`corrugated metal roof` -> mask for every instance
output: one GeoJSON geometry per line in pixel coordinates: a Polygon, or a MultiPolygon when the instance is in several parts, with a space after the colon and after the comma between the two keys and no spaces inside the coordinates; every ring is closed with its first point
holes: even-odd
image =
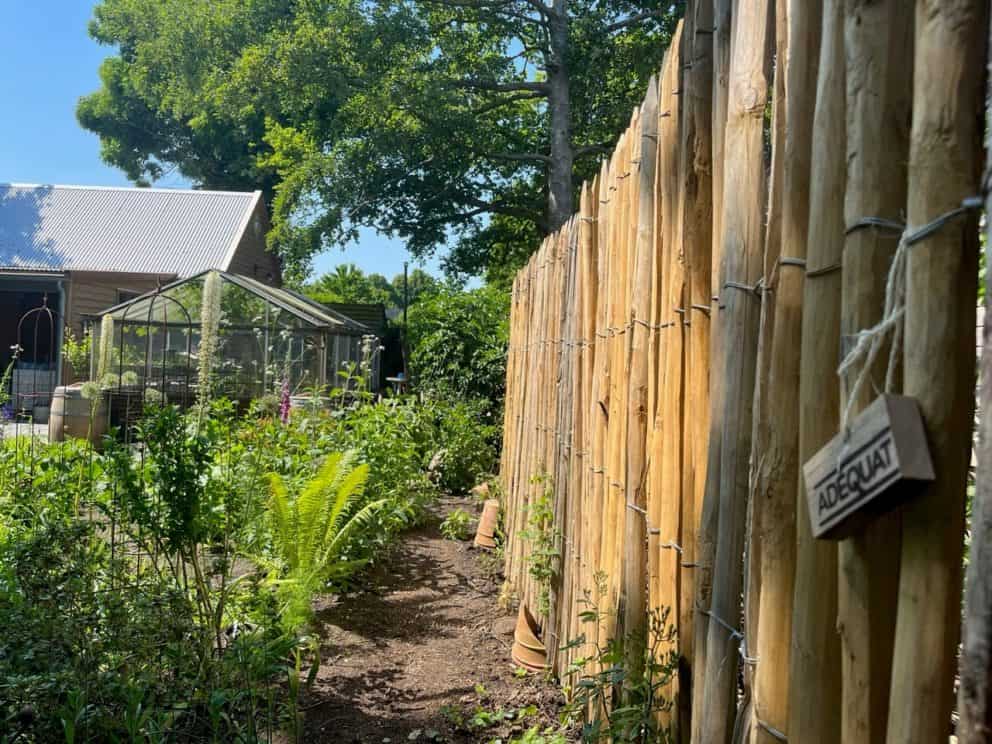
{"type": "Polygon", "coordinates": [[[158,189],[9,184],[0,186],[0,269],[61,270],[121,272],[190,276],[209,269],[226,270],[261,193],[158,189]]]}

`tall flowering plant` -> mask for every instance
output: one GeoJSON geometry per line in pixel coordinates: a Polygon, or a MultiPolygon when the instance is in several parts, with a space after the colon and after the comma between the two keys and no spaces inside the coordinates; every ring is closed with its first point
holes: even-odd
{"type": "Polygon", "coordinates": [[[283,424],[287,423],[289,419],[290,405],[290,388],[288,378],[284,378],[281,389],[280,398],[280,406],[279,413],[280,419],[283,424]]]}
{"type": "Polygon", "coordinates": [[[210,272],[206,277],[203,288],[201,315],[201,337],[199,345],[198,390],[201,413],[206,410],[211,398],[213,379],[212,373],[218,344],[218,338],[221,315],[221,280],[218,272],[210,272]]]}

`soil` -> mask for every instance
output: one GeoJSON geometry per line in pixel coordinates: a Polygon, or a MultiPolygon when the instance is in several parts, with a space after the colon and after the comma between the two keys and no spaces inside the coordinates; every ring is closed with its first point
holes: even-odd
{"type": "Polygon", "coordinates": [[[438,527],[445,514],[458,507],[476,514],[475,501],[451,498],[442,501],[427,525],[406,534],[396,547],[368,573],[362,588],[349,594],[321,599],[317,608],[317,627],[320,635],[322,662],[313,687],[301,702],[306,714],[306,741],[342,744],[386,744],[412,741],[446,743],[506,741],[532,727],[556,725],[562,698],[560,691],[538,675],[516,675],[510,657],[515,618],[498,607],[497,599],[502,581],[493,557],[467,543],[443,538],[438,527]],[[486,725],[485,718],[503,719],[486,725]],[[521,716],[520,710],[534,706],[521,716]]]}

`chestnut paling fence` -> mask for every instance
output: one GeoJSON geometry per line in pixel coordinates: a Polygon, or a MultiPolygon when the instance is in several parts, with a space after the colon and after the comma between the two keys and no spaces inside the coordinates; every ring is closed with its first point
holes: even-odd
{"type": "MultiPolygon", "coordinates": [[[[988,697],[988,541],[980,451],[960,700],[955,706],[967,486],[975,385],[974,333],[978,266],[984,87],[988,34],[986,2],[919,0],[913,13],[901,3],[691,0],[661,69],[601,173],[581,188],[581,210],[540,247],[514,281],[502,465],[508,589],[539,617],[550,664],[559,677],[611,637],[643,638],[652,610],[668,608],[679,670],[664,692],[675,703],[665,718],[682,742],[945,742],[955,724],[961,741],[987,741],[988,697]],[[811,530],[801,466],[884,390],[918,400],[937,478],[910,500],[840,541],[815,540],[811,530]],[[586,599],[606,611],[590,622],[586,599]]],[[[628,643],[628,667],[637,671],[638,644],[628,643]]]]}

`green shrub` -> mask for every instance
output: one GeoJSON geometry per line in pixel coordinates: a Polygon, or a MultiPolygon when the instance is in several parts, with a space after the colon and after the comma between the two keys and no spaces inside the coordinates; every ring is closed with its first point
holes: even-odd
{"type": "Polygon", "coordinates": [[[436,396],[379,400],[360,392],[335,395],[336,410],[295,412],[286,425],[260,405],[243,418],[228,401],[214,400],[185,413],[170,405],[149,405],[135,430],[139,441],[126,446],[108,437],[101,453],[81,439],[46,445],[24,437],[0,440],[0,626],[10,629],[0,637],[0,729],[28,742],[73,737],[76,741],[151,740],[258,741],[276,728],[299,732],[298,699],[303,656],[313,648],[304,639],[312,597],[330,583],[341,583],[386,548],[401,530],[423,519],[440,489],[463,490],[494,466],[498,430],[488,402],[436,396]],[[436,483],[428,478],[425,467],[440,448],[447,454],[436,483]],[[352,451],[348,459],[330,453],[352,451]]]}
{"type": "Polygon", "coordinates": [[[269,593],[256,590],[247,601],[259,608],[251,614],[258,628],[232,638],[223,653],[200,656],[197,639],[210,632],[204,628],[188,592],[167,573],[150,570],[138,572],[97,531],[95,522],[43,521],[0,544],[0,616],[5,628],[0,646],[0,729],[17,741],[116,741],[175,740],[254,741],[270,703],[275,714],[267,724],[276,728],[284,705],[281,685],[296,638],[279,633],[270,621],[273,611],[263,609],[269,593]]]}
{"type": "Polygon", "coordinates": [[[464,493],[492,473],[496,463],[498,435],[500,427],[493,419],[492,406],[484,400],[454,400],[439,398],[426,401],[425,406],[432,411],[436,422],[438,446],[441,452],[438,470],[438,483],[442,490],[452,493],[464,493]]]}
{"type": "Polygon", "coordinates": [[[459,508],[455,508],[446,518],[442,523],[440,527],[440,531],[445,538],[456,541],[463,541],[468,539],[471,535],[471,517],[469,513],[459,508]]]}
{"type": "Polygon", "coordinates": [[[501,407],[505,385],[505,363],[508,339],[509,292],[494,286],[489,285],[466,292],[450,286],[420,301],[410,309],[407,329],[411,369],[420,388],[463,397],[489,399],[501,407]]]}

